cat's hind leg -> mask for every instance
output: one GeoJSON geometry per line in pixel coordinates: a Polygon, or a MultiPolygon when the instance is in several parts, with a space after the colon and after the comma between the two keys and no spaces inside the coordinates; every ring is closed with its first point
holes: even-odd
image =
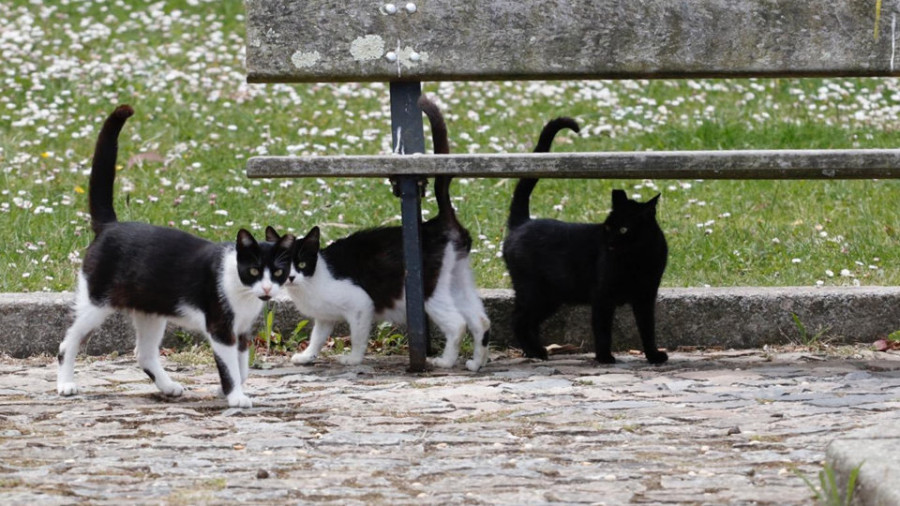
{"type": "Polygon", "coordinates": [[[57,387],[59,395],[68,396],[77,394],[77,386],[74,380],[74,369],[81,342],[92,330],[101,325],[106,318],[114,312],[112,308],[105,306],[99,306],[90,302],[87,292],[87,288],[82,277],[76,297],[76,314],[74,322],[67,331],[65,337],[59,347],[58,360],[57,387]]]}
{"type": "Polygon", "coordinates": [[[300,365],[309,364],[314,362],[331,333],[336,322],[327,321],[323,321],[316,319],[313,325],[308,345],[304,351],[300,353],[295,353],[291,359],[292,364],[300,365]]]}
{"type": "Polygon", "coordinates": [[[466,320],[457,309],[449,289],[442,290],[439,285],[425,304],[426,313],[444,334],[446,341],[442,356],[429,358],[429,363],[440,368],[450,368],[455,365],[459,354],[460,345],[466,329],[466,320]]]}
{"type": "Polygon", "coordinates": [[[651,294],[633,301],[632,308],[646,358],[652,364],[660,364],[665,363],[668,359],[666,352],[661,351],[657,348],[655,331],[655,313],[656,293],[651,294]]]}
{"type": "Polygon", "coordinates": [[[374,317],[373,311],[369,309],[357,311],[352,317],[347,319],[350,328],[351,336],[351,350],[349,354],[342,355],[337,358],[338,362],[344,365],[358,365],[362,363],[367,349],[368,340],[374,317]]]}
{"type": "Polygon", "coordinates": [[[560,304],[543,298],[529,297],[524,295],[525,291],[517,288],[512,319],[514,336],[521,347],[526,357],[547,360],[548,356],[546,348],[542,345],[539,332],[541,324],[548,318],[556,312],[560,304]]]}
{"type": "Polygon", "coordinates": [[[172,380],[159,362],[159,349],[163,338],[167,320],[161,316],[135,311],[131,314],[136,333],[136,352],[139,365],[147,375],[164,395],[174,397],[182,396],[184,390],[182,385],[172,380]]]}
{"type": "Polygon", "coordinates": [[[466,362],[466,367],[471,371],[477,371],[486,364],[489,358],[489,350],[488,346],[490,322],[486,314],[482,301],[476,288],[472,271],[467,259],[458,263],[454,271],[453,284],[451,292],[458,311],[462,315],[473,338],[473,358],[466,362]]]}

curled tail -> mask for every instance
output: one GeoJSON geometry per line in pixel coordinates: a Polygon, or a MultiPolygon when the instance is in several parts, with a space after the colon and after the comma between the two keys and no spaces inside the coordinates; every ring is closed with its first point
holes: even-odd
{"type": "MultiPolygon", "coordinates": [[[[418,101],[418,106],[427,115],[431,127],[434,150],[434,154],[449,154],[449,142],[446,124],[439,107],[423,94],[418,101]]],[[[449,192],[452,176],[446,175],[435,176],[434,189],[435,196],[438,206],[438,217],[446,219],[460,226],[456,218],[455,211],[451,203],[449,192]]]]}
{"type": "Polygon", "coordinates": [[[89,205],[92,228],[95,234],[100,234],[105,224],[118,221],[113,205],[113,187],[115,176],[118,147],[118,136],[126,120],[133,115],[133,109],[128,105],[120,105],[107,117],[99,134],[95,148],[89,184],[89,205]]]}
{"type": "MultiPolygon", "coordinates": [[[[529,202],[531,193],[538,182],[538,178],[520,178],[514,192],[507,224],[508,232],[530,220],[529,202]]],[[[576,121],[567,117],[559,117],[548,122],[543,128],[534,152],[549,152],[555,135],[565,127],[579,133],[580,128],[576,121]]]]}

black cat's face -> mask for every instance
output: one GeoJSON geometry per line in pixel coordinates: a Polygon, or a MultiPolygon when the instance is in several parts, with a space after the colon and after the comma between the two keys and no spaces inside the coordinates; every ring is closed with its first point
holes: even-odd
{"type": "Polygon", "coordinates": [[[286,282],[290,271],[290,253],[295,239],[292,235],[288,234],[273,241],[257,242],[251,233],[241,228],[238,234],[236,245],[238,274],[242,284],[248,288],[255,296],[262,300],[267,301],[274,297],[286,282]]]}
{"type": "MultiPolygon", "coordinates": [[[[288,286],[300,283],[306,278],[312,277],[317,266],[318,254],[320,247],[320,232],[318,227],[314,227],[305,236],[294,241],[290,253],[290,269],[287,280],[288,286]]],[[[278,240],[279,236],[275,230],[270,227],[266,230],[268,240],[273,241],[278,240]]]]}
{"type": "Polygon", "coordinates": [[[613,190],[612,194],[613,200],[613,207],[604,224],[609,240],[609,250],[622,249],[639,242],[644,238],[647,231],[655,230],[658,226],[656,220],[656,206],[659,196],[657,195],[649,201],[643,203],[628,199],[623,190],[613,190]]]}

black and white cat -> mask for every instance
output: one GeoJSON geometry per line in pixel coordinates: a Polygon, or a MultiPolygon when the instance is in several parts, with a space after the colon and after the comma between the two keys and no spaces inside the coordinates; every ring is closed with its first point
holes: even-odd
{"type": "Polygon", "coordinates": [[[251,407],[251,400],[241,391],[248,374],[250,331],[265,302],[278,294],[290,271],[290,250],[294,238],[288,235],[276,242],[257,242],[249,231],[240,229],[235,243],[216,244],[179,230],[139,223],[118,221],[113,206],[113,191],[119,134],[125,122],[134,113],[131,107],[122,104],[107,118],[98,137],[90,177],[89,201],[94,239],[87,250],[79,277],[75,300],[75,319],[59,348],[58,393],[65,396],[75,395],[74,366],[80,344],[84,337],[118,309],[131,315],[136,331],[136,353],[139,364],[164,395],[181,396],[184,388],[171,379],[159,362],[159,347],[168,321],[205,334],[211,345],[220,376],[222,391],[231,407],[251,407]]]}
{"type": "MultiPolygon", "coordinates": [[[[508,234],[503,246],[503,254],[515,292],[513,332],[528,357],[547,359],[547,353],[539,338],[539,326],[563,304],[590,304],[592,308],[592,324],[597,362],[614,363],[615,359],[611,353],[611,333],[615,306],[631,304],[647,360],[658,365],[667,361],[667,354],[657,349],[655,335],[655,306],[658,289],[667,261],[667,246],[663,233],[656,220],[656,207],[659,195],[644,203],[628,199],[623,190],[612,190],[612,211],[602,224],[569,223],[548,219],[531,219],[529,209],[530,195],[538,179],[520,179],[516,187],[508,220],[508,234]]],[[[577,123],[569,118],[556,118],[544,127],[535,152],[547,152],[556,133],[563,128],[579,131],[577,123]]]]}
{"type": "MultiPolygon", "coordinates": [[[[342,364],[353,365],[362,363],[373,321],[386,321],[403,324],[407,321],[401,227],[387,227],[364,230],[338,240],[321,250],[319,227],[315,227],[305,236],[296,240],[292,257],[293,264],[286,290],[300,312],[314,320],[309,346],[291,358],[296,365],[314,362],[336,323],[342,321],[350,323],[352,353],[338,358],[342,364]]],[[[474,357],[466,362],[466,368],[478,371],[488,360],[488,332],[490,323],[477,290],[469,260],[472,240],[468,232],[458,221],[449,196],[450,176],[440,176],[435,179],[434,191],[438,205],[438,214],[423,224],[421,233],[424,267],[425,311],[447,339],[442,357],[429,360],[436,367],[449,368],[457,362],[461,342],[467,327],[474,339],[474,357]]],[[[445,122],[437,106],[423,96],[418,103],[431,122],[435,153],[450,153],[445,122]]]]}

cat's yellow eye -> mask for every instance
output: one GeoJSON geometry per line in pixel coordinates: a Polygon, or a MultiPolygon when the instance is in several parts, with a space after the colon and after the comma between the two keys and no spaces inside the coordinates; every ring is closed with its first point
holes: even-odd
{"type": "Polygon", "coordinates": [[[255,268],[250,268],[249,271],[250,275],[255,277],[260,275],[260,273],[259,269],[255,268]]]}
{"type": "Polygon", "coordinates": [[[275,271],[274,274],[275,277],[281,277],[283,273],[283,270],[281,269],[279,269],[275,271]]]}
{"type": "Polygon", "coordinates": [[[627,233],[628,232],[628,228],[626,227],[622,227],[619,229],[619,233],[623,235],[627,233]]]}
{"type": "Polygon", "coordinates": [[[306,267],[306,263],[304,262],[300,262],[297,264],[297,268],[300,269],[304,269],[306,267]]]}

